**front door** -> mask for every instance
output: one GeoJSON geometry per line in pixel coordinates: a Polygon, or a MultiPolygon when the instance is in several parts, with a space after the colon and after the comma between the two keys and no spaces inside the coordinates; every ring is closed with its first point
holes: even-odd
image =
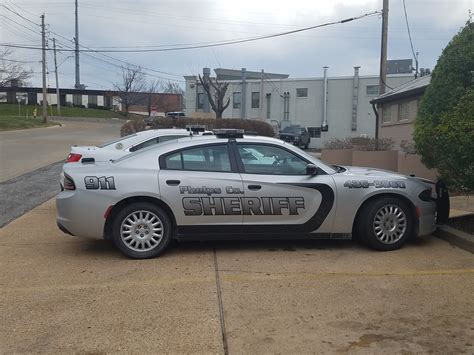
{"type": "Polygon", "coordinates": [[[326,230],[330,231],[332,223],[332,213],[334,202],[335,186],[332,177],[322,172],[315,176],[307,175],[306,168],[308,161],[291,151],[275,145],[260,143],[237,143],[238,158],[241,162],[242,176],[245,196],[242,202],[244,217],[244,232],[253,233],[269,233],[274,234],[297,233],[305,234],[319,231],[321,226],[327,221],[326,230]]]}
{"type": "Polygon", "coordinates": [[[210,144],[181,149],[170,153],[160,158],[159,184],[162,200],[170,206],[175,216],[179,234],[210,234],[231,232],[239,234],[243,220],[240,199],[243,195],[243,186],[241,178],[230,158],[228,144],[210,144]]]}

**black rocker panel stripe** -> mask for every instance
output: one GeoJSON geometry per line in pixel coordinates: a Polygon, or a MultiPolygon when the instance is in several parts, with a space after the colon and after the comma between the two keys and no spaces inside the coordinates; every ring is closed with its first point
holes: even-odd
{"type": "Polygon", "coordinates": [[[281,184],[314,189],[320,192],[322,196],[321,203],[314,215],[306,222],[298,225],[290,224],[273,224],[251,225],[202,225],[178,226],[178,235],[205,234],[265,234],[310,233],[318,229],[326,219],[334,204],[334,191],[329,185],[317,183],[283,183],[281,184]]]}

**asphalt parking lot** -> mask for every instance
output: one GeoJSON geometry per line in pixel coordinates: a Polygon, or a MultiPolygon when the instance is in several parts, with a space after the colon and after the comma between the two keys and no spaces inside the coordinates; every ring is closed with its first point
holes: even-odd
{"type": "Polygon", "coordinates": [[[4,181],[45,166],[65,159],[70,150],[71,145],[90,145],[105,142],[120,136],[120,128],[124,121],[82,122],[67,120],[69,121],[62,121],[62,126],[54,126],[47,128],[39,128],[23,130],[5,131],[0,131],[0,182],[4,181]]]}
{"type": "Polygon", "coordinates": [[[86,240],[65,235],[56,228],[54,200],[50,200],[0,229],[0,353],[37,352],[47,353],[64,352],[98,353],[118,352],[282,353],[333,352],[368,353],[473,353],[474,333],[474,259],[472,254],[433,237],[421,240],[398,251],[384,253],[371,251],[352,242],[318,241],[197,243],[175,244],[164,256],[150,260],[130,260],[120,254],[107,242],[86,240]]]}

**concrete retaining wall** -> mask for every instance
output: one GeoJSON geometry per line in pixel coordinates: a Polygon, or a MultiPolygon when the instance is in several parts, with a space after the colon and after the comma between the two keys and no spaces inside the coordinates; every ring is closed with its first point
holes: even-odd
{"type": "Polygon", "coordinates": [[[323,149],[321,152],[321,160],[330,164],[352,166],[350,165],[376,168],[398,172],[404,175],[412,175],[432,180],[436,180],[439,172],[435,169],[428,169],[421,161],[421,156],[413,154],[407,154],[396,151],[360,151],[348,149],[343,149],[333,150],[323,149]]]}
{"type": "Polygon", "coordinates": [[[397,171],[398,163],[398,151],[353,151],[352,156],[352,163],[354,166],[369,167],[377,168],[386,170],[397,171]]]}

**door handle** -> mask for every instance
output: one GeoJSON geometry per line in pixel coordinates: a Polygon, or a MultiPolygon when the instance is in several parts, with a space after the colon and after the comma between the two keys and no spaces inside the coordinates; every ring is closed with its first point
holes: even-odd
{"type": "Polygon", "coordinates": [[[256,191],[261,189],[261,185],[248,185],[248,189],[254,191],[256,191]]]}
{"type": "Polygon", "coordinates": [[[174,186],[178,186],[180,183],[180,181],[178,180],[166,180],[167,185],[174,186]]]}

